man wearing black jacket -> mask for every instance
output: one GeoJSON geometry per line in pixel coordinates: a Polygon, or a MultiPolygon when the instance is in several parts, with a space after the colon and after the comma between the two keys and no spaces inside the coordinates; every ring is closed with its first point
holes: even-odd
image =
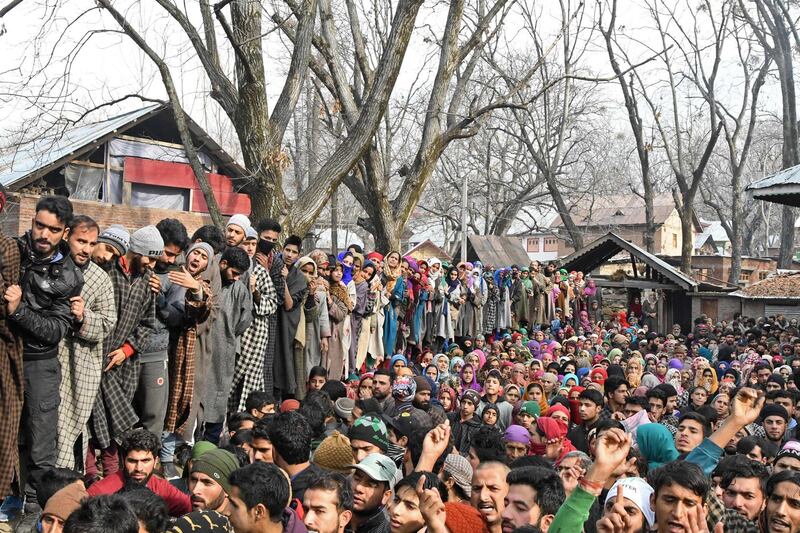
{"type": "Polygon", "coordinates": [[[71,327],[81,325],[73,323],[70,298],[80,295],[84,281],[82,273],[70,257],[70,249],[64,238],[73,215],[72,205],[66,197],[48,196],[39,199],[30,231],[18,239],[21,261],[20,284],[8,286],[4,294],[9,319],[23,339],[23,367],[25,383],[22,429],[24,438],[24,449],[28,475],[25,490],[30,502],[34,496],[40,475],[46,469],[55,467],[59,396],[61,369],[57,355],[59,344],[71,327]]]}

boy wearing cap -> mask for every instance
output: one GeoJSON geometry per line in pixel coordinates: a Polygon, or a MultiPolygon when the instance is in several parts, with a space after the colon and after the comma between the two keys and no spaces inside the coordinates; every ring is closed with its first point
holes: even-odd
{"type": "Polygon", "coordinates": [[[111,281],[105,271],[90,260],[98,240],[98,227],[95,221],[85,216],[75,216],[72,220],[67,241],[73,261],[83,273],[84,283],[80,296],[73,297],[70,302],[73,319],[73,335],[66,336],[61,342],[59,348],[59,358],[62,375],[58,424],[58,438],[56,466],[81,471],[89,437],[84,431],[91,414],[102,376],[103,340],[114,329],[117,317],[111,281]],[[76,458],[75,444],[81,436],[81,454],[76,458]]]}
{"type": "Polygon", "coordinates": [[[61,371],[58,355],[59,344],[73,324],[70,298],[80,295],[84,281],[82,273],[72,260],[68,244],[63,239],[73,216],[72,206],[67,198],[59,196],[45,196],[38,201],[30,230],[17,240],[20,259],[19,282],[15,276],[6,281],[4,297],[7,315],[13,329],[22,339],[23,351],[24,399],[21,429],[26,443],[25,450],[28,474],[25,491],[28,496],[33,497],[42,470],[56,466],[56,435],[61,371]]]}
{"type": "Polygon", "coordinates": [[[392,496],[394,483],[397,473],[396,467],[391,459],[384,455],[377,453],[367,455],[362,461],[352,467],[354,471],[352,479],[353,501],[353,514],[349,526],[354,533],[375,533],[388,531],[389,527],[388,520],[385,509],[392,496]]]}
{"type": "Polygon", "coordinates": [[[476,410],[480,403],[480,396],[477,391],[470,389],[464,391],[461,397],[460,407],[459,411],[447,414],[452,428],[453,441],[459,453],[463,454],[467,454],[471,445],[473,433],[475,433],[481,425],[481,421],[476,415],[476,410]]]}
{"type": "MultiPolygon", "coordinates": [[[[163,252],[164,242],[158,229],[151,225],[137,230],[131,237],[127,252],[116,260],[108,271],[113,288],[117,314],[117,322],[112,332],[105,337],[103,344],[104,359],[100,390],[97,396],[90,421],[93,437],[102,452],[103,471],[106,476],[118,470],[116,442],[140,420],[132,404],[139,378],[139,361],[135,356],[151,330],[140,326],[145,316],[155,320],[155,294],[158,290],[157,282],[152,281],[152,269],[163,252]]],[[[93,454],[87,454],[86,474],[91,477],[97,477],[98,473],[93,454]]]]}

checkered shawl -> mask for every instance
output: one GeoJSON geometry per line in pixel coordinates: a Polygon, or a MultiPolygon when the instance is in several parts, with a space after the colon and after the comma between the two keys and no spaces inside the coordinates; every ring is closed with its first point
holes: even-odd
{"type": "MultiPolygon", "coordinates": [[[[81,294],[85,302],[84,321],[79,331],[69,333],[60,343],[58,355],[62,372],[60,391],[61,403],[59,409],[57,459],[56,466],[81,471],[83,465],[75,465],[74,443],[84,431],[91,414],[100,385],[104,365],[103,340],[114,331],[117,320],[117,312],[112,284],[108,274],[91,261],[83,271],[85,281],[81,294]]],[[[88,439],[84,437],[82,445],[86,448],[88,439]]]]}
{"type": "Polygon", "coordinates": [[[189,420],[194,390],[195,374],[195,361],[197,330],[197,324],[205,321],[210,315],[212,296],[210,286],[207,282],[203,281],[203,300],[185,299],[185,310],[186,326],[173,341],[169,357],[169,382],[170,386],[168,404],[165,422],[165,431],[183,433],[185,424],[189,420]]]}
{"type": "MultiPolygon", "coordinates": [[[[264,373],[264,390],[271,393],[274,387],[274,360],[277,349],[278,325],[278,313],[276,312],[268,316],[268,329],[269,333],[265,353],[263,365],[264,373]]],[[[285,281],[281,274],[283,263],[282,258],[275,253],[270,256],[271,262],[269,271],[273,286],[277,296],[277,306],[283,305],[283,298],[285,281]]]]}
{"type": "Polygon", "coordinates": [[[256,291],[254,297],[253,321],[241,337],[239,353],[236,354],[236,364],[231,396],[229,396],[228,411],[232,413],[245,410],[246,400],[251,391],[264,390],[264,362],[270,333],[269,326],[269,317],[275,315],[277,310],[277,296],[269,272],[256,263],[250,276],[256,276],[256,291]]]}
{"type": "MultiPolygon", "coordinates": [[[[119,365],[103,373],[99,391],[90,422],[93,435],[101,448],[107,448],[113,440],[117,440],[137,423],[139,419],[133,405],[133,398],[137,387],[140,367],[138,356],[135,354],[119,365]]],[[[106,337],[103,344],[103,353],[106,355],[129,341],[134,347],[140,345],[150,330],[139,326],[143,319],[155,320],[155,298],[148,285],[150,273],[134,278],[125,273],[117,262],[108,274],[113,286],[118,318],[114,332],[106,337]]]]}
{"type": "MultiPolygon", "coordinates": [[[[8,324],[5,304],[0,306],[0,414],[0,477],[0,499],[11,494],[12,481],[19,479],[18,434],[24,399],[24,381],[22,365],[22,341],[11,332],[8,324]]],[[[0,289],[4,293],[7,286],[19,283],[20,271],[20,258],[19,249],[15,241],[0,233],[0,289]]]]}

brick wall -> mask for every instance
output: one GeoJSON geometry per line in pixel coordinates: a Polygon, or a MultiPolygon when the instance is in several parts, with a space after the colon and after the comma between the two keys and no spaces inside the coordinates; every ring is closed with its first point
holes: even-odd
{"type": "MultiPolygon", "coordinates": [[[[165,218],[175,218],[179,220],[185,225],[190,236],[197,229],[203,225],[212,223],[209,215],[189,212],[118,205],[111,205],[99,202],[76,200],[72,200],[75,214],[81,214],[91,216],[99,225],[101,230],[113,224],[121,224],[132,232],[141,227],[156,223],[165,218]]],[[[27,194],[15,194],[10,197],[7,207],[0,222],[3,233],[10,236],[20,235],[30,228],[31,221],[35,213],[35,206],[40,196],[27,194]]]]}

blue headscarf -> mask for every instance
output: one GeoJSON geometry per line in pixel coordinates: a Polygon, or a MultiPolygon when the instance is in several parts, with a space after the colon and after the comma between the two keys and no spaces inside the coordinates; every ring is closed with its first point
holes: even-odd
{"type": "Polygon", "coordinates": [[[342,281],[345,285],[349,284],[352,279],[353,269],[352,265],[347,265],[343,263],[343,259],[348,256],[353,257],[353,254],[349,251],[345,251],[338,254],[337,259],[342,265],[342,281]]]}

